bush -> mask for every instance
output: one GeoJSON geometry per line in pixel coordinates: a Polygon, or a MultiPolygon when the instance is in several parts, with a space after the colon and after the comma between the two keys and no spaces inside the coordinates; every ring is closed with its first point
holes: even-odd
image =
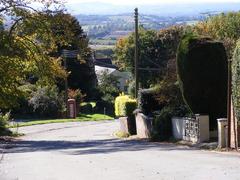
{"type": "Polygon", "coordinates": [[[29,101],[29,105],[33,107],[34,112],[40,116],[45,117],[58,117],[64,110],[64,99],[62,95],[58,93],[58,90],[56,86],[52,86],[54,87],[39,87],[36,92],[33,92],[32,95],[31,99],[29,101]]]}
{"type": "Polygon", "coordinates": [[[29,83],[27,83],[23,85],[18,88],[23,92],[23,95],[18,98],[18,106],[13,108],[11,111],[11,113],[14,117],[18,116],[17,117],[21,116],[19,117],[25,116],[23,117],[28,117],[32,118],[33,114],[34,114],[33,109],[33,107],[29,105],[29,102],[28,102],[31,97],[33,93],[33,92],[37,90],[37,86],[29,83]]]}
{"type": "Polygon", "coordinates": [[[136,127],[135,114],[134,116],[133,111],[137,108],[137,104],[136,100],[129,100],[131,101],[127,101],[125,105],[126,108],[125,109],[126,116],[128,117],[128,126],[130,127],[129,129],[129,133],[132,135],[136,134],[136,127]]]}
{"type": "Polygon", "coordinates": [[[232,90],[233,102],[235,113],[236,116],[239,121],[240,119],[240,40],[237,44],[237,45],[234,52],[232,66],[232,86],[233,86],[232,90]]]}
{"type": "Polygon", "coordinates": [[[83,101],[86,96],[86,94],[83,94],[81,90],[79,89],[74,90],[72,89],[68,89],[68,98],[71,99],[75,99],[78,104],[82,102],[83,102],[83,101]]]}
{"type": "Polygon", "coordinates": [[[104,113],[111,116],[114,115],[114,107],[113,107],[114,105],[110,102],[105,101],[101,100],[102,101],[97,101],[96,103],[96,107],[94,109],[94,113],[97,113],[104,114],[104,113]]]}
{"type": "Polygon", "coordinates": [[[153,124],[152,139],[154,140],[158,140],[162,141],[169,140],[172,136],[172,126],[171,119],[173,115],[173,109],[169,108],[171,107],[166,107],[159,111],[154,113],[153,124]]]}
{"type": "Polygon", "coordinates": [[[138,107],[144,114],[148,115],[152,113],[154,111],[160,110],[163,107],[160,107],[158,100],[157,101],[156,97],[159,93],[159,88],[157,87],[153,87],[155,88],[145,89],[139,90],[138,101],[139,102],[138,107]]]}
{"type": "Polygon", "coordinates": [[[129,98],[129,96],[125,95],[121,95],[117,97],[116,96],[115,103],[115,115],[119,117],[121,116],[125,116],[123,115],[124,113],[124,109],[123,102],[126,102],[129,98]]]}
{"type": "Polygon", "coordinates": [[[190,34],[184,36],[179,46],[177,54],[177,65],[178,77],[180,88],[186,104],[188,106],[192,113],[208,114],[210,117],[210,129],[214,129],[217,128],[217,118],[226,117],[227,109],[227,58],[226,54],[225,49],[222,43],[214,41],[208,38],[203,38],[190,34]]]}
{"type": "Polygon", "coordinates": [[[11,132],[7,127],[8,124],[10,119],[10,112],[6,113],[7,114],[0,113],[0,136],[10,135],[11,133],[11,132]]]}
{"type": "Polygon", "coordinates": [[[118,96],[115,100],[115,115],[119,117],[122,116],[129,116],[133,115],[133,111],[137,108],[137,103],[135,99],[131,99],[128,95],[122,95],[118,96]]]}
{"type": "Polygon", "coordinates": [[[87,103],[85,104],[80,106],[80,113],[87,114],[93,113],[93,108],[91,103],[87,103]]]}
{"type": "Polygon", "coordinates": [[[137,107],[137,101],[135,99],[131,99],[128,95],[119,95],[115,100],[115,115],[119,117],[127,116],[128,118],[128,123],[129,133],[133,135],[134,134],[136,134],[136,129],[135,114],[134,116],[133,112],[137,107]]]}

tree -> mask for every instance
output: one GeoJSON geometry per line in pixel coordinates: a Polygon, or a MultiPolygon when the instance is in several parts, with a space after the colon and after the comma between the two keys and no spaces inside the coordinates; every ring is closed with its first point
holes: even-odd
{"type": "Polygon", "coordinates": [[[87,56],[91,55],[91,51],[89,47],[88,46],[88,39],[77,19],[73,16],[72,15],[61,12],[58,13],[49,15],[51,30],[53,34],[53,38],[55,46],[57,46],[58,57],[60,55],[61,55],[63,49],[70,49],[79,50],[79,56],[80,54],[79,61],[82,58],[89,57],[87,56]]]}
{"type": "Polygon", "coordinates": [[[49,49],[53,49],[52,43],[48,43],[52,36],[49,26],[49,20],[42,14],[54,13],[51,9],[52,5],[56,4],[57,0],[53,2],[49,1],[40,1],[43,5],[43,9],[38,11],[31,7],[27,1],[21,0],[2,0],[0,3],[0,17],[9,16],[13,19],[9,29],[5,30],[1,27],[0,32],[0,37],[1,41],[0,48],[0,61],[1,59],[0,68],[1,73],[0,82],[0,108],[8,108],[13,107],[16,103],[17,97],[23,93],[19,88],[30,74],[34,74],[39,77],[38,83],[43,85],[46,84],[51,84],[55,82],[56,78],[61,78],[65,76],[65,72],[61,67],[60,61],[58,59],[48,56],[49,49]]]}
{"type": "MultiPolygon", "coordinates": [[[[145,30],[141,27],[139,33],[139,39],[140,57],[139,63],[140,71],[139,69],[140,82],[143,88],[147,88],[163,79],[167,71],[167,66],[169,61],[176,58],[176,52],[178,44],[184,32],[184,28],[180,26],[174,26],[169,28],[158,32],[150,30],[145,30]],[[140,69],[144,67],[144,70],[140,69]]],[[[132,34],[125,38],[119,39],[116,45],[114,61],[121,69],[133,72],[134,68],[134,34],[132,34]]]]}
{"type": "Polygon", "coordinates": [[[240,30],[239,32],[240,26],[240,12],[231,12],[226,14],[224,13],[219,14],[219,15],[208,18],[205,22],[200,22],[195,26],[193,28],[194,31],[201,35],[208,36],[209,36],[214,39],[218,40],[223,41],[225,47],[228,55],[228,58],[231,59],[237,41],[240,37],[240,30]]]}
{"type": "MultiPolygon", "coordinates": [[[[69,72],[68,79],[68,84],[69,88],[74,89],[80,89],[90,97],[94,97],[94,89],[96,86],[96,75],[94,69],[94,67],[91,50],[88,45],[88,38],[84,33],[82,28],[77,19],[69,14],[58,13],[51,16],[51,28],[53,32],[54,38],[54,43],[58,50],[52,52],[51,55],[57,57],[62,57],[62,49],[75,50],[79,51],[77,57],[70,58],[68,57],[66,58],[67,64],[67,71],[69,72]],[[58,43],[63,42],[65,43],[58,43]]],[[[62,86],[65,83],[61,82],[62,86]]]]}
{"type": "Polygon", "coordinates": [[[110,75],[108,71],[103,71],[98,78],[99,83],[98,88],[100,92],[102,95],[102,100],[113,104],[116,96],[117,97],[119,95],[120,91],[118,87],[118,80],[119,78],[111,74],[110,75]]]}

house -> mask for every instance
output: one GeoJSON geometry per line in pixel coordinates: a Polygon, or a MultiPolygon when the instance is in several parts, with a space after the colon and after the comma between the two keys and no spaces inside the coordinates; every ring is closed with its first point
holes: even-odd
{"type": "Polygon", "coordinates": [[[95,66],[99,66],[104,67],[113,68],[117,69],[117,66],[113,65],[112,60],[109,58],[95,58],[94,61],[95,66]]]}
{"type": "MultiPolygon", "coordinates": [[[[116,66],[112,64],[112,60],[109,58],[103,58],[101,59],[95,59],[94,63],[95,65],[95,72],[97,76],[97,79],[99,79],[99,76],[104,72],[105,72],[110,75],[110,74],[118,78],[119,83],[118,84],[118,88],[123,92],[127,92],[128,87],[128,83],[131,78],[131,73],[129,72],[123,72],[119,71],[117,67],[116,66]]],[[[100,83],[99,80],[98,83],[100,83]]]]}

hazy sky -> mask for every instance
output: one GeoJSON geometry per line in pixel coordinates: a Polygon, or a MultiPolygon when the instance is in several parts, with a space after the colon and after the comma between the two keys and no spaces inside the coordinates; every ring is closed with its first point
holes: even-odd
{"type": "Polygon", "coordinates": [[[65,0],[66,2],[71,4],[75,3],[90,2],[99,2],[115,4],[122,4],[120,5],[129,4],[153,4],[170,3],[208,3],[215,2],[213,3],[230,2],[240,2],[240,0],[65,0]]]}

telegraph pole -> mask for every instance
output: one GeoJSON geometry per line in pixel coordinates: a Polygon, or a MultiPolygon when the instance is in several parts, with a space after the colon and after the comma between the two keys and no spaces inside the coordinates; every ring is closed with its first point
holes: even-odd
{"type": "Polygon", "coordinates": [[[231,94],[232,89],[231,82],[232,80],[231,75],[232,77],[231,70],[231,60],[228,60],[228,88],[227,103],[227,114],[228,126],[227,130],[228,128],[227,139],[227,148],[230,148],[231,146],[231,134],[232,126],[231,128],[232,124],[231,119],[232,119],[231,114],[231,100],[232,92],[231,94]]]}
{"type": "Polygon", "coordinates": [[[138,74],[138,66],[139,56],[139,52],[138,47],[139,49],[139,45],[138,42],[139,44],[138,38],[139,40],[138,31],[138,8],[135,8],[135,17],[134,15],[135,19],[135,98],[139,97],[138,96],[139,83],[138,74]]]}

